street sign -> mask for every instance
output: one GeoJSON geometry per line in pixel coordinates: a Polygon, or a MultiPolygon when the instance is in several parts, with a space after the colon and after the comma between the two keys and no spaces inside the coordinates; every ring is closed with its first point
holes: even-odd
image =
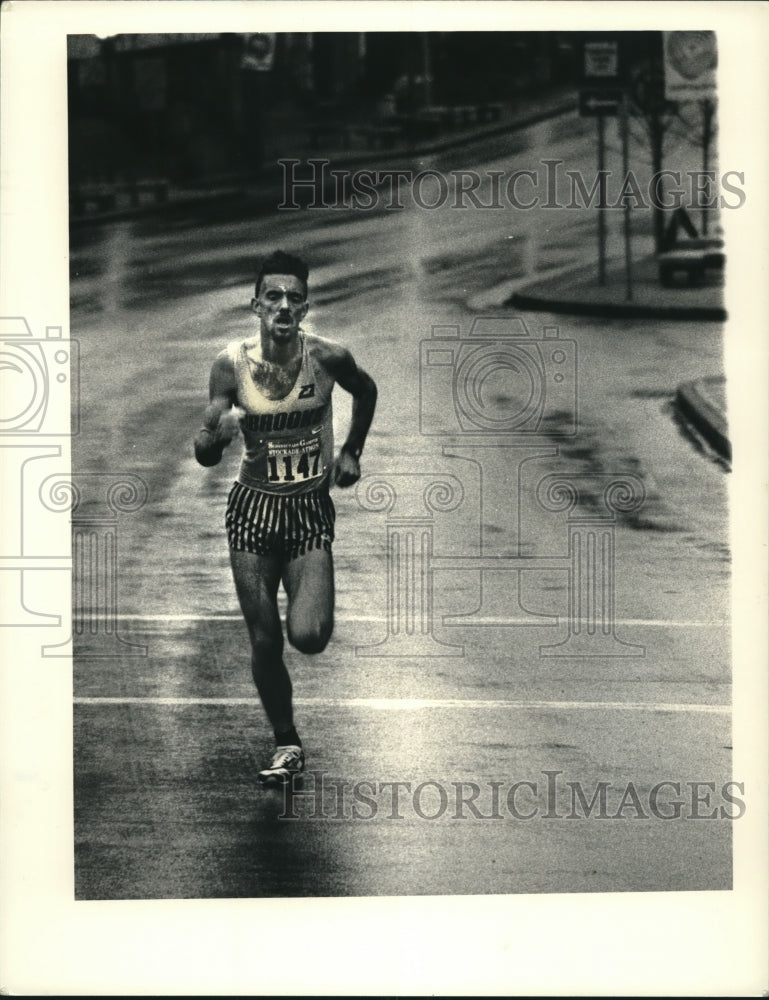
{"type": "Polygon", "coordinates": [[[717,41],[715,31],[674,31],[663,33],[664,49],[665,96],[668,100],[679,101],[692,101],[716,98],[717,41]]]}
{"type": "Polygon", "coordinates": [[[583,76],[586,81],[612,84],[617,81],[619,73],[619,44],[617,40],[594,40],[584,42],[583,49],[583,76]]]}
{"type": "Polygon", "coordinates": [[[617,116],[622,100],[622,92],[617,89],[606,90],[602,89],[581,90],[579,97],[579,114],[584,117],[609,116],[617,116]]]}
{"type": "Polygon", "coordinates": [[[270,71],[273,66],[276,37],[274,33],[253,33],[245,35],[245,47],[241,64],[243,69],[259,71],[270,71]]]}

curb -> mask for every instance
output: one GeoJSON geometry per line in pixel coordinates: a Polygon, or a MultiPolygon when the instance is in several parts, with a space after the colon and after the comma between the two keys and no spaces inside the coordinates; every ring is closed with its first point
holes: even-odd
{"type": "Polygon", "coordinates": [[[530,311],[545,311],[560,314],[585,315],[603,318],[643,318],[669,320],[695,320],[725,322],[727,318],[726,310],[722,307],[670,306],[657,306],[631,303],[601,303],[549,298],[524,292],[514,294],[504,305],[530,311]]]}
{"type": "MultiPolygon", "coordinates": [[[[558,270],[556,275],[540,277],[528,281],[521,290],[514,292],[501,304],[527,311],[544,311],[553,313],[619,319],[694,320],[712,322],[725,322],[728,318],[726,309],[721,305],[662,304],[634,301],[598,301],[581,298],[566,298],[550,294],[547,289],[562,285],[565,278],[573,286],[584,276],[593,275],[594,268],[581,263],[558,270]]],[[[636,263],[643,264],[647,257],[640,257],[636,263]]],[[[612,263],[617,264],[622,258],[612,258],[612,263]]],[[[643,281],[638,280],[638,287],[642,287],[643,281]]]]}
{"type": "Polygon", "coordinates": [[[707,384],[723,381],[717,377],[696,380],[680,384],[676,390],[675,403],[679,410],[718,453],[722,457],[731,462],[732,452],[725,415],[716,407],[707,394],[707,384]]]}

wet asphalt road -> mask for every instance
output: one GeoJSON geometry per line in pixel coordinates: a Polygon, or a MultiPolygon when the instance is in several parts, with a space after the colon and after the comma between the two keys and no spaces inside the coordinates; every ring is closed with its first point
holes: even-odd
{"type": "MultiPolygon", "coordinates": [[[[722,331],[717,324],[591,320],[536,314],[525,317],[533,342],[554,326],[574,361],[572,382],[560,383],[536,432],[511,440],[498,435],[469,441],[457,426],[448,383],[425,360],[432,327],[458,325],[465,338],[476,315],[466,302],[484,289],[582,259],[594,250],[594,221],[588,212],[519,213],[473,210],[283,213],[255,218],[232,208],[168,223],[121,222],[73,233],[71,331],[81,350],[81,434],[72,440],[75,471],[140,476],[148,486],[148,502],[118,522],[117,631],[106,659],[93,659],[81,643],[75,664],[76,884],[78,898],[141,898],[624,891],[728,888],[731,878],[731,807],[722,790],[731,777],[726,473],[680,430],[669,407],[678,382],[722,371],[722,331]],[[205,403],[210,362],[224,343],[253,330],[248,304],[255,260],[277,246],[305,254],[312,266],[308,329],[346,343],[380,386],[380,404],[362,463],[366,479],[358,490],[337,492],[337,626],[331,645],[315,658],[287,652],[310,773],[291,807],[280,793],[258,788],[254,777],[269,749],[269,732],[251,687],[246,638],[229,575],[222,510],[238,457],[234,451],[214,470],[197,467],[190,446],[205,403]],[[601,650],[559,645],[571,636],[569,609],[582,576],[572,560],[586,522],[605,553],[598,599],[609,601],[614,630],[601,650]],[[621,476],[642,485],[643,501],[605,519],[604,488],[621,476]],[[544,502],[540,484],[557,476],[579,487],[576,508],[544,502]],[[423,508],[424,487],[439,481],[458,502],[423,508]],[[398,508],[377,507],[377,479],[397,492],[398,508]],[[598,803],[586,819],[579,792],[598,803]],[[413,623],[403,616],[415,605],[423,615],[413,623]]],[[[531,166],[532,151],[587,167],[595,157],[591,126],[563,119],[519,132],[510,148],[482,148],[467,160],[488,169],[531,166]]],[[[492,365],[478,403],[498,417],[523,404],[520,374],[492,365]]],[[[350,406],[339,398],[335,417],[341,441],[350,406]]]]}

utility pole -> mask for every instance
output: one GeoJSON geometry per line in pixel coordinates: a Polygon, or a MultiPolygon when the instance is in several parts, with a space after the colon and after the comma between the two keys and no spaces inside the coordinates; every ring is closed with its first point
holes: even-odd
{"type": "Polygon", "coordinates": [[[598,281],[601,286],[606,285],[606,233],[605,118],[616,116],[624,99],[620,90],[621,73],[619,40],[616,35],[598,34],[590,36],[583,41],[582,56],[582,77],[579,101],[579,114],[584,117],[595,116],[597,120],[599,200],[597,209],[598,241],[598,281]]]}
{"type": "Polygon", "coordinates": [[[606,283],[606,219],[604,206],[605,202],[605,116],[602,114],[597,116],[598,130],[598,166],[599,188],[598,223],[598,261],[599,283],[603,287],[606,283]]]}
{"type": "Polygon", "coordinates": [[[421,33],[422,53],[423,98],[425,107],[431,107],[433,102],[432,99],[431,58],[429,34],[426,32],[421,33]]]}
{"type": "MultiPolygon", "coordinates": [[[[706,97],[701,103],[703,118],[703,131],[702,135],[703,155],[703,173],[707,178],[707,172],[709,168],[709,154],[713,131],[713,121],[715,109],[714,102],[710,99],[706,97]]],[[[701,208],[702,220],[702,230],[703,236],[707,236],[709,220],[708,212],[707,199],[701,208]]]]}
{"type": "MultiPolygon", "coordinates": [[[[626,195],[624,209],[624,235],[625,257],[626,291],[626,300],[631,302],[633,298],[632,277],[632,257],[630,201],[626,195]]],[[[629,95],[625,87],[622,96],[620,125],[621,125],[623,176],[627,178],[629,171],[629,95]]]]}
{"type": "Polygon", "coordinates": [[[263,168],[264,150],[264,108],[266,88],[264,74],[272,70],[274,61],[276,38],[274,33],[252,33],[244,36],[244,47],[241,59],[241,69],[244,95],[245,145],[247,152],[247,169],[254,174],[259,174],[263,168]]]}

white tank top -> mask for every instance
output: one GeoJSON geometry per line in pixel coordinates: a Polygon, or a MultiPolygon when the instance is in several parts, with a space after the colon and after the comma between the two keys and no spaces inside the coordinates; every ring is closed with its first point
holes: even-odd
{"type": "Polygon", "coordinates": [[[293,388],[283,399],[268,399],[254,381],[246,354],[246,341],[234,341],[227,346],[226,352],[233,362],[237,384],[237,404],[247,413],[242,422],[245,447],[237,480],[243,485],[271,494],[294,495],[326,488],[334,453],[332,410],[331,396],[335,379],[313,358],[310,348],[317,338],[309,334],[302,334],[302,364],[293,388]]]}

